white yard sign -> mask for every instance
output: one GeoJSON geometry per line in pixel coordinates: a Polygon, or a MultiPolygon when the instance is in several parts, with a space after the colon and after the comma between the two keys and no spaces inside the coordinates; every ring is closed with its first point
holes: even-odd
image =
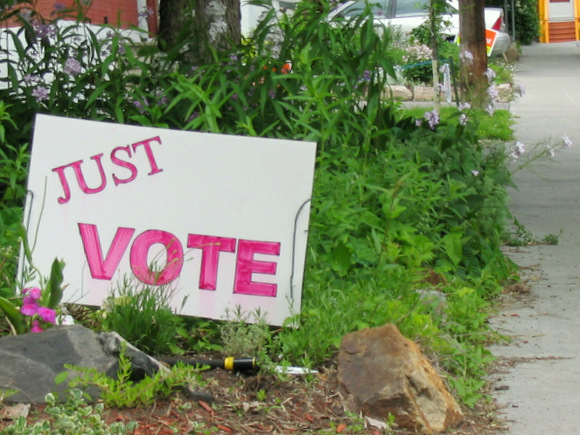
{"type": "Polygon", "coordinates": [[[104,123],[40,115],[36,119],[28,187],[31,193],[25,217],[35,266],[47,276],[54,258],[64,259],[65,301],[95,306],[101,305],[117,283],[127,278],[150,285],[164,285],[175,294],[171,303],[179,314],[219,319],[238,306],[248,312],[258,308],[267,313],[269,323],[279,325],[290,315],[300,311],[301,294],[315,157],[315,143],[188,132],[104,123]]]}

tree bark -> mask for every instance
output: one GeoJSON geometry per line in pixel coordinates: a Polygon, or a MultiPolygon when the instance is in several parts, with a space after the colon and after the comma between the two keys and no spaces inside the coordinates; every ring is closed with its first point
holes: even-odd
{"type": "Polygon", "coordinates": [[[487,69],[487,60],[485,30],[484,10],[485,4],[484,0],[459,0],[460,18],[461,51],[471,53],[473,57],[473,62],[462,62],[461,73],[461,81],[463,90],[471,101],[471,103],[481,107],[485,106],[487,99],[487,79],[484,74],[487,69]]]}
{"type": "Polygon", "coordinates": [[[218,51],[229,48],[232,44],[238,44],[241,39],[241,23],[240,0],[161,0],[159,11],[160,19],[159,42],[160,48],[165,51],[179,51],[186,61],[200,65],[212,61],[212,48],[218,51]]]}

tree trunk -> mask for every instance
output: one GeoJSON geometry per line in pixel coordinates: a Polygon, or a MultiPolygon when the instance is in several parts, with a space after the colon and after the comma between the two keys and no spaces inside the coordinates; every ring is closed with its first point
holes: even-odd
{"type": "Polygon", "coordinates": [[[232,44],[238,44],[241,39],[241,23],[240,0],[161,0],[159,12],[160,16],[159,46],[165,51],[174,51],[182,54],[185,61],[199,65],[212,61],[212,48],[219,51],[229,48],[232,44]]]}
{"type": "Polygon", "coordinates": [[[482,107],[486,104],[487,100],[486,93],[488,83],[485,74],[487,67],[487,61],[484,12],[485,0],[459,0],[460,18],[461,51],[471,53],[473,57],[473,62],[462,62],[461,73],[461,80],[464,93],[466,93],[472,104],[482,107]]]}

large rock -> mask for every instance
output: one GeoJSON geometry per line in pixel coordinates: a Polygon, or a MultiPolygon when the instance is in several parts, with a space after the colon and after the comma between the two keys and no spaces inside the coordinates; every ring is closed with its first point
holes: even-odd
{"type": "MultiPolygon", "coordinates": [[[[43,403],[47,393],[54,392],[61,398],[67,398],[63,393],[69,388],[67,381],[56,386],[55,377],[60,373],[66,371],[65,364],[94,369],[116,379],[119,366],[118,356],[124,346],[126,355],[131,361],[131,380],[136,381],[155,374],[159,370],[166,373],[169,369],[153,358],[133,346],[115,332],[97,334],[91,330],[78,325],[56,326],[39,333],[31,333],[14,336],[7,336],[0,338],[0,390],[14,389],[18,392],[4,399],[11,402],[43,403]]],[[[212,400],[206,393],[199,393],[188,386],[182,389],[187,396],[195,398],[199,395],[205,400],[212,400]]],[[[88,389],[89,395],[93,398],[99,395],[97,389],[88,389]]]]}
{"type": "Polygon", "coordinates": [[[56,326],[38,333],[31,333],[14,336],[7,336],[0,338],[0,388],[18,390],[16,394],[9,396],[5,400],[15,402],[43,403],[46,395],[51,392],[62,394],[68,387],[66,382],[56,386],[54,381],[57,374],[66,371],[63,364],[70,364],[85,367],[92,367],[111,376],[116,376],[118,365],[118,358],[104,351],[97,334],[79,325],[56,326]]]}
{"type": "Polygon", "coordinates": [[[436,94],[434,88],[431,86],[415,86],[413,90],[414,96],[414,101],[434,101],[435,99],[436,94]]]}
{"type": "Polygon", "coordinates": [[[422,353],[416,344],[402,336],[395,325],[390,324],[381,327],[366,329],[351,333],[343,337],[338,356],[338,378],[341,389],[345,396],[346,406],[351,411],[384,421],[390,414],[395,416],[396,423],[400,426],[426,434],[445,430],[458,424],[462,418],[462,413],[456,401],[446,388],[440,376],[422,353]]]}
{"type": "Polygon", "coordinates": [[[392,85],[387,88],[387,97],[399,101],[409,101],[413,99],[413,95],[411,91],[405,86],[399,85],[392,85]]]}

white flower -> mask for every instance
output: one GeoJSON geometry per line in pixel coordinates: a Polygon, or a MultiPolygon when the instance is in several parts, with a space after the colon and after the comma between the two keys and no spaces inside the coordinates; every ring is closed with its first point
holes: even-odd
{"type": "Polygon", "coordinates": [[[568,148],[567,149],[571,148],[573,144],[569,137],[566,134],[562,136],[563,144],[564,148],[568,148]]]}
{"type": "Polygon", "coordinates": [[[466,114],[462,113],[459,118],[459,124],[462,125],[466,125],[468,121],[468,118],[466,114]]]}
{"type": "Polygon", "coordinates": [[[520,155],[526,152],[526,148],[524,144],[520,142],[516,142],[515,147],[516,152],[520,155]]]}
{"type": "Polygon", "coordinates": [[[471,173],[475,176],[479,175],[479,171],[475,170],[472,170],[471,173]]]}

